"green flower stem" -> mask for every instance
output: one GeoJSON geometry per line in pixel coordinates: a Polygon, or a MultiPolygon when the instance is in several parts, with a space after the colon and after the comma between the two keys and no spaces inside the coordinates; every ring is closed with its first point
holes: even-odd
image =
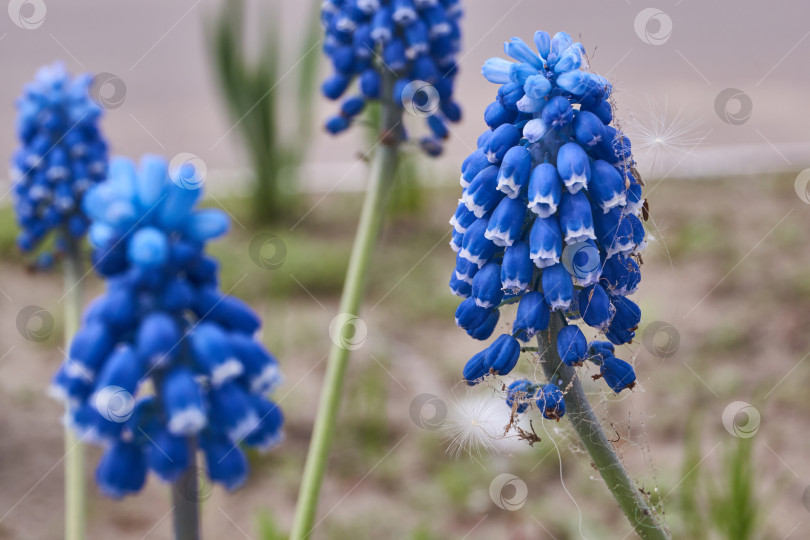
{"type": "Polygon", "coordinates": [[[187,469],[173,484],[172,491],[173,516],[175,540],[200,540],[200,520],[199,509],[200,493],[199,478],[196,460],[196,437],[188,437],[189,457],[189,465],[187,469]]]}
{"type": "Polygon", "coordinates": [[[645,496],[636,486],[624,468],[592,409],[574,368],[565,365],[560,359],[556,351],[557,334],[566,324],[562,315],[555,311],[550,321],[549,330],[538,335],[538,342],[541,352],[541,362],[546,376],[550,382],[558,382],[565,395],[566,414],[590,456],[593,463],[597,469],[628,520],[640,537],[646,540],[667,540],[671,538],[669,533],[661,522],[660,518],[645,496]]]}
{"type": "MultiPolygon", "coordinates": [[[[65,540],[85,540],[86,495],[85,465],[84,448],[70,428],[66,426],[64,431],[65,459],[65,540]]],[[[65,289],[64,308],[64,335],[65,351],[69,351],[70,343],[78,328],[81,311],[81,300],[83,293],[81,278],[81,256],[79,243],[70,239],[64,262],[64,285],[65,289]]]]}
{"type": "MultiPolygon", "coordinates": [[[[393,182],[401,136],[401,108],[390,100],[382,102],[379,141],[374,151],[365,198],[345,280],[340,306],[340,313],[357,317],[359,313],[372,253],[375,247],[383,222],[383,217],[393,182]]],[[[340,344],[339,336],[333,336],[333,344],[330,350],[325,378],[302,480],[290,540],[304,540],[309,538],[313,529],[319,495],[336,426],[349,354],[349,349],[340,344]]],[[[392,96],[393,76],[386,71],[383,76],[381,96],[392,96]]]]}

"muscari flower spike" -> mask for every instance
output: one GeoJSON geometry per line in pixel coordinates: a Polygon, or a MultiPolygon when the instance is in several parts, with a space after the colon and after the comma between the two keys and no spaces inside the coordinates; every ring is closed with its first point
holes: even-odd
{"type": "Polygon", "coordinates": [[[259,318],[245,303],[218,290],[218,262],[205,253],[206,242],[227,232],[229,220],[221,210],[195,208],[201,195],[200,182],[187,182],[196,176],[191,164],[170,172],[164,158],[146,155],[137,167],[129,160],[119,158],[112,161],[108,179],[89,191],[82,204],[92,222],[89,231],[95,270],[106,280],[107,292],[88,305],[67,357],[53,379],[51,393],[67,403],[66,422],[81,436],[106,447],[96,472],[97,483],[104,494],[118,498],[141,490],[149,469],[164,481],[173,481],[189,467],[189,440],[193,437],[204,454],[209,478],[231,489],[241,486],[247,476],[248,467],[243,446],[267,450],[280,441],[283,419],[280,409],[266,397],[281,380],[277,361],[254,337],[261,324],[259,318]]]}
{"type": "MultiPolygon", "coordinates": [[[[614,357],[614,346],[632,341],[641,318],[639,307],[625,296],[635,291],[640,280],[640,252],[646,246],[643,222],[647,213],[628,138],[613,124],[610,82],[589,71],[584,47],[562,31],[553,36],[541,31],[534,35],[535,50],[517,37],[505,43],[505,51],[515,62],[495,57],[485,62],[482,72],[487,81],[500,85],[496,96],[483,115],[488,128],[478,139],[477,148],[462,164],[460,203],[451,220],[454,229],[451,246],[458,255],[451,281],[451,292],[465,299],[456,314],[456,323],[476,339],[487,340],[496,329],[490,318],[508,303],[518,302],[517,315],[509,333],[504,333],[467,363],[463,375],[468,384],[475,384],[488,375],[507,375],[517,363],[521,344],[548,328],[551,313],[558,310],[570,323],[579,319],[609,340],[588,343],[581,329],[573,323],[560,330],[556,345],[561,360],[572,367],[588,360],[600,365],[600,375],[616,393],[635,384],[635,374],[631,365],[614,357]]],[[[516,392],[536,391],[535,401],[546,418],[559,419],[565,412],[562,390],[552,384],[534,385],[520,379],[508,386],[507,405],[514,406],[516,392]]],[[[523,412],[528,405],[522,401],[516,412],[523,412]]]]}
{"type": "Polygon", "coordinates": [[[12,157],[11,172],[13,187],[15,216],[21,231],[17,239],[18,248],[26,254],[38,253],[35,266],[45,269],[51,266],[55,259],[46,239],[54,232],[54,251],[59,255],[69,242],[84,237],[89,224],[81,209],[82,199],[89,188],[103,180],[107,169],[107,145],[98,126],[103,109],[89,97],[92,76],[88,74],[71,77],[61,62],[38,69],[34,80],[26,85],[16,104],[18,114],[16,127],[20,145],[12,157]]]}
{"type": "Polygon", "coordinates": [[[397,77],[391,97],[395,103],[426,119],[428,134],[420,139],[419,145],[426,154],[436,156],[442,152],[443,142],[449,135],[448,122],[458,122],[461,118],[461,109],[453,99],[454,80],[457,71],[456,58],[460,42],[459,20],[462,14],[460,0],[324,0],[320,17],[325,30],[324,53],[331,59],[333,74],[322,83],[322,93],[330,100],[342,99],[339,113],[328,120],[325,125],[328,132],[335,134],[346,131],[368,102],[381,99],[383,72],[394,72],[397,77]],[[358,91],[344,98],[355,79],[358,91]]]}

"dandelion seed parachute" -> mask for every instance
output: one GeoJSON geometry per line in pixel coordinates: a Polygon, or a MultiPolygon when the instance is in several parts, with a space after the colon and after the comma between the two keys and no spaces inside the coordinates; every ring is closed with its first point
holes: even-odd
{"type": "MultiPolygon", "coordinates": [[[[389,99],[418,116],[425,118],[427,134],[420,139],[420,147],[430,156],[439,155],[449,134],[447,123],[461,120],[461,109],[453,97],[454,80],[457,71],[456,60],[460,42],[459,20],[462,14],[460,0],[324,0],[320,17],[325,31],[323,50],[331,61],[333,72],[323,83],[321,88],[325,97],[334,100],[343,98],[339,113],[328,120],[325,126],[329,133],[336,134],[346,131],[368,102],[389,99]],[[395,71],[397,79],[392,96],[381,96],[381,72],[395,71]],[[352,82],[358,80],[358,93],[351,94],[352,82]]],[[[494,111],[490,114],[500,119],[500,111],[494,111]]]]}
{"type": "Polygon", "coordinates": [[[88,73],[71,78],[61,62],[41,68],[16,102],[17,112],[17,135],[21,144],[12,157],[11,169],[15,216],[21,231],[17,239],[18,247],[25,253],[40,253],[36,258],[36,266],[43,269],[50,267],[55,260],[47,241],[53,232],[55,250],[58,256],[69,240],[81,239],[87,231],[88,221],[80,209],[85,192],[104,178],[107,170],[107,146],[99,127],[102,110],[90,97],[89,91],[92,78],[88,73]]]}
{"type": "MultiPolygon", "coordinates": [[[[566,326],[556,341],[561,360],[574,367],[589,359],[601,365],[603,377],[616,392],[632,386],[635,376],[631,366],[613,356],[613,346],[631,342],[642,315],[637,305],[625,297],[635,291],[641,278],[636,255],[645,247],[645,233],[640,213],[644,200],[632,170],[635,165],[629,139],[612,123],[611,86],[606,79],[589,71],[583,46],[562,31],[553,36],[541,31],[534,35],[535,50],[518,38],[512,38],[503,49],[513,61],[495,57],[486,61],[481,72],[487,80],[499,85],[495,101],[488,106],[483,116],[488,129],[479,137],[476,150],[462,163],[461,204],[453,217],[454,238],[459,254],[453,278],[472,282],[471,293],[451,281],[455,293],[467,297],[457,313],[457,323],[467,330],[483,323],[488,310],[498,309],[503,301],[518,299],[517,315],[510,333],[501,334],[489,347],[468,361],[464,377],[472,385],[489,375],[508,373],[514,366],[520,351],[514,339],[526,340],[548,327],[550,314],[556,310],[572,322],[580,318],[610,341],[588,343],[578,326],[566,326]],[[500,280],[494,273],[500,267],[500,280]]],[[[539,391],[536,402],[547,418],[558,418],[565,413],[561,390],[548,384],[539,391]]]]}
{"type": "MultiPolygon", "coordinates": [[[[166,482],[176,479],[187,466],[188,437],[195,437],[206,458],[209,478],[231,490],[240,486],[248,475],[242,447],[267,449],[280,442],[283,417],[279,408],[265,397],[281,380],[276,359],[253,337],[261,321],[246,304],[219,291],[217,261],[204,253],[207,242],[227,232],[228,219],[221,211],[195,208],[202,192],[179,180],[180,171],[169,171],[167,161],[157,156],[144,156],[139,166],[120,158],[112,161],[108,179],[91,189],[83,199],[84,210],[91,219],[90,236],[98,273],[106,279],[107,291],[85,310],[81,327],[70,345],[67,357],[52,381],[51,393],[67,404],[66,421],[79,435],[106,447],[95,477],[104,494],[117,498],[140,491],[149,469],[166,482]]],[[[183,178],[193,177],[194,171],[184,170],[183,178]]]]}

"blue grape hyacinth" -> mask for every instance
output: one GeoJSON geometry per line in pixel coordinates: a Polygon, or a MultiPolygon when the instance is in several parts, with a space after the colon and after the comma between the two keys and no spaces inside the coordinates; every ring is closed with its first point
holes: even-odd
{"type": "Polygon", "coordinates": [[[106,281],[106,293],[92,302],[84,313],[82,323],[69,348],[68,356],[54,377],[51,391],[67,403],[66,421],[81,437],[106,446],[95,477],[103,493],[116,498],[140,491],[149,470],[165,481],[175,481],[190,465],[190,440],[203,451],[209,478],[231,490],[246,481],[248,464],[242,447],[269,448],[280,442],[283,419],[280,409],[266,397],[281,380],[277,361],[254,336],[261,325],[258,316],[245,303],[218,290],[219,263],[205,252],[206,242],[226,233],[230,221],[220,209],[196,209],[202,191],[193,166],[187,164],[171,174],[163,157],[145,156],[137,169],[129,159],[113,159],[108,179],[91,190],[84,199],[84,209],[92,221],[89,232],[95,269],[106,281]]]}
{"type": "Polygon", "coordinates": [[[325,32],[324,51],[331,61],[334,73],[321,84],[324,97],[335,100],[345,96],[356,79],[358,90],[342,100],[339,113],[326,122],[326,131],[336,134],[346,130],[365,107],[367,102],[382,99],[382,73],[393,72],[397,78],[390,99],[413,114],[425,118],[429,134],[420,138],[420,147],[429,155],[438,155],[449,132],[446,122],[459,122],[462,110],[453,99],[453,86],[457,70],[456,59],[460,41],[459,19],[462,13],[460,0],[324,0],[321,14],[325,32]]]}
{"type": "Polygon", "coordinates": [[[44,246],[50,234],[55,233],[54,247],[58,255],[68,243],[84,236],[89,224],[80,207],[86,191],[105,177],[107,166],[107,145],[98,126],[103,109],[88,95],[92,79],[88,73],[72,78],[60,62],[39,69],[34,80],[26,85],[16,104],[18,112],[16,129],[20,145],[12,157],[11,170],[16,220],[21,229],[16,243],[25,254],[40,251],[36,266],[47,267],[55,261],[50,246],[44,246]]]}
{"type": "MultiPolygon", "coordinates": [[[[600,365],[600,375],[616,393],[635,385],[635,374],[631,365],[614,357],[614,346],[631,342],[641,319],[640,309],[627,296],[635,291],[640,281],[640,252],[645,246],[646,207],[629,140],[613,122],[610,82],[589,71],[584,47],[562,31],[552,37],[542,31],[534,35],[534,49],[517,37],[504,44],[506,54],[516,61],[494,58],[485,61],[482,72],[487,81],[500,85],[496,99],[486,108],[484,119],[489,128],[478,138],[477,149],[464,160],[461,173],[462,198],[450,221],[454,229],[451,246],[457,253],[456,266],[450,280],[451,291],[464,299],[456,312],[456,323],[475,339],[486,340],[494,333],[502,306],[517,302],[517,315],[512,328],[467,362],[463,378],[474,385],[488,375],[506,375],[517,363],[523,342],[548,329],[551,313],[559,312],[570,322],[558,334],[556,346],[561,360],[571,367],[590,361],[600,365]],[[609,341],[594,341],[589,345],[581,328],[574,323],[579,319],[609,341]]],[[[536,401],[546,418],[560,418],[565,412],[562,390],[553,385],[538,385],[522,380],[510,385],[506,403],[514,407],[516,388],[536,401]]],[[[522,400],[515,412],[523,412],[532,399],[522,400]]]]}

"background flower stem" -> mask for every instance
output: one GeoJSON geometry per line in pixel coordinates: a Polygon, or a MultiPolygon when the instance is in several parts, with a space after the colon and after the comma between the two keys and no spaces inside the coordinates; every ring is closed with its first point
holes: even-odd
{"type": "MultiPolygon", "coordinates": [[[[394,76],[384,69],[381,92],[381,116],[378,141],[374,148],[368,183],[358,229],[355,238],[340,303],[340,312],[358,317],[366,280],[369,271],[371,256],[380,232],[397,164],[401,130],[401,109],[392,99],[394,76]]],[[[325,378],[304,471],[290,539],[301,540],[309,538],[313,529],[319,495],[336,427],[345,375],[350,351],[341,341],[340,336],[332,336],[333,343],[329,354],[325,378]]]]}
{"type": "Polygon", "coordinates": [[[563,391],[567,410],[566,415],[588,452],[593,463],[597,469],[628,520],[640,537],[646,540],[665,540],[671,538],[669,533],[661,522],[655,508],[651,506],[646,497],[637,487],[626,471],[588,401],[575,369],[564,364],[560,359],[556,351],[557,333],[567,324],[559,312],[553,312],[548,331],[538,334],[538,343],[541,353],[541,362],[546,376],[551,383],[561,379],[558,385],[563,391]]]}
{"type": "MultiPolygon", "coordinates": [[[[83,446],[70,427],[66,426],[64,431],[65,453],[65,540],[85,540],[86,501],[85,470],[85,460],[83,446]]],[[[64,306],[64,332],[65,354],[70,350],[70,343],[78,328],[81,311],[81,301],[83,290],[81,281],[82,267],[80,248],[79,243],[68,234],[64,234],[68,242],[63,268],[65,293],[64,306]]]]}
{"type": "Polygon", "coordinates": [[[199,500],[199,489],[200,476],[198,472],[196,459],[197,455],[195,437],[188,437],[189,459],[189,465],[187,469],[174,483],[172,487],[172,499],[175,540],[199,540],[200,534],[199,500]]]}

